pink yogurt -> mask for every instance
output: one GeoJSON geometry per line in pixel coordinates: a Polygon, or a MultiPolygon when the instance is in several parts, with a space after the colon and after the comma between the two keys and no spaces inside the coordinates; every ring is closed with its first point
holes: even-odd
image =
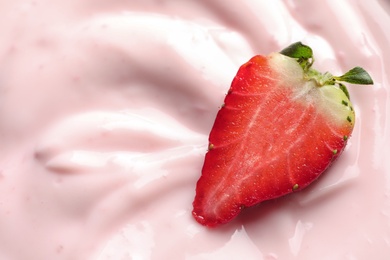
{"type": "Polygon", "coordinates": [[[178,1],[126,1],[122,0],[80,1],[15,0],[0,2],[0,200],[0,260],[93,259],[252,259],[261,260],[308,259],[327,260],[390,259],[390,110],[389,105],[390,37],[388,31],[390,20],[390,2],[385,0],[283,1],[250,0],[178,1]],[[356,128],[344,154],[320,180],[304,191],[248,209],[232,222],[219,228],[210,230],[198,224],[191,215],[195,186],[201,170],[209,133],[219,106],[239,66],[254,55],[277,51],[295,41],[303,41],[314,49],[317,69],[340,74],[355,66],[363,66],[375,80],[375,86],[350,86],[350,92],[357,114],[356,128]]]}

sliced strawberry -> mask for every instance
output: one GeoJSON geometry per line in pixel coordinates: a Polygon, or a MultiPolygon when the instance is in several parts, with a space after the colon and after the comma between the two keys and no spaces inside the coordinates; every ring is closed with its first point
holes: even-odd
{"type": "Polygon", "coordinates": [[[198,222],[206,226],[212,227],[229,221],[239,214],[243,208],[252,206],[266,200],[273,199],[304,188],[314,181],[342,152],[353,129],[355,116],[346,87],[337,81],[365,84],[372,84],[372,80],[362,68],[355,68],[339,78],[327,73],[321,74],[310,68],[313,62],[311,48],[300,43],[295,43],[279,53],[273,53],[268,56],[255,56],[240,68],[233,81],[224,103],[217,116],[209,137],[209,150],[206,154],[201,177],[197,184],[193,215],[198,222]]]}

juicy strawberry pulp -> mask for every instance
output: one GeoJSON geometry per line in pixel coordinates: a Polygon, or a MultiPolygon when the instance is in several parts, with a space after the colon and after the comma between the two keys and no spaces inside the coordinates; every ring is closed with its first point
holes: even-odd
{"type": "Polygon", "coordinates": [[[327,100],[323,102],[318,97],[318,89],[308,87],[302,75],[292,73],[288,75],[274,66],[270,57],[256,56],[240,68],[225,99],[224,104],[218,113],[209,137],[209,150],[206,155],[201,177],[197,184],[193,215],[199,223],[211,227],[227,222],[239,214],[242,208],[251,206],[266,200],[282,196],[305,187],[316,179],[344,149],[346,142],[352,131],[354,118],[338,118],[328,109],[327,100]]]}

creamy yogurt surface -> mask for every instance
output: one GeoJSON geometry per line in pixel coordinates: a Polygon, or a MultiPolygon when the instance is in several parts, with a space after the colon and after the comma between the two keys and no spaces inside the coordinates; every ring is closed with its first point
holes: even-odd
{"type": "Polygon", "coordinates": [[[258,259],[268,260],[283,259],[390,259],[390,109],[389,105],[390,37],[390,1],[381,0],[278,1],[252,0],[175,1],[171,0],[29,1],[0,1],[0,260],[84,259],[258,259]],[[375,80],[374,86],[349,86],[356,113],[356,125],[346,150],[337,162],[316,182],[304,191],[245,210],[233,222],[215,229],[207,229],[196,222],[191,214],[196,182],[200,176],[209,133],[220,105],[239,66],[253,56],[278,51],[295,41],[302,41],[312,47],[316,58],[315,68],[340,74],[355,66],[363,66],[375,80]]]}

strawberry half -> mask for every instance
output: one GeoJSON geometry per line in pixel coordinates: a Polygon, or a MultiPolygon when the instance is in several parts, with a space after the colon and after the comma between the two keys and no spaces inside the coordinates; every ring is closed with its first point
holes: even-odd
{"type": "Polygon", "coordinates": [[[228,222],[238,215],[243,208],[255,205],[263,201],[273,199],[305,188],[320,176],[342,152],[354,127],[355,115],[345,86],[340,81],[358,84],[374,84],[366,70],[356,67],[339,78],[328,73],[322,74],[311,68],[313,61],[311,48],[299,42],[286,48],[280,53],[273,53],[268,56],[256,56],[240,67],[225,98],[224,104],[218,113],[209,137],[209,149],[206,155],[200,179],[197,183],[195,199],[193,203],[193,215],[198,222],[205,226],[212,227],[228,222]]]}

